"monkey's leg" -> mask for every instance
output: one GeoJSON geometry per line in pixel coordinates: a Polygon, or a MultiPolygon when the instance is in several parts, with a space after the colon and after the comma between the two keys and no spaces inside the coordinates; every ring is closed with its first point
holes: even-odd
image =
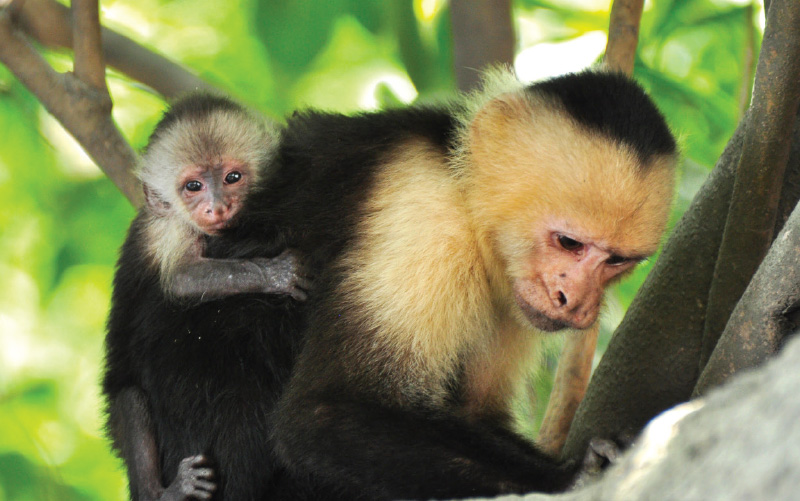
{"type": "Polygon", "coordinates": [[[447,498],[541,491],[552,492],[565,488],[576,473],[577,467],[557,463],[511,432],[491,425],[469,424],[459,419],[360,402],[301,397],[287,402],[280,412],[276,434],[277,452],[297,474],[308,473],[315,477],[361,493],[370,498],[387,499],[447,498]]]}
{"type": "Polygon", "coordinates": [[[176,478],[166,489],[161,485],[159,459],[148,404],[142,391],[133,387],[128,387],[119,392],[111,404],[109,422],[113,439],[127,467],[132,499],[145,501],[187,501],[191,499],[209,500],[217,486],[209,480],[213,477],[213,470],[203,467],[206,458],[199,456],[189,457],[181,461],[176,478]]]}
{"type": "Polygon", "coordinates": [[[242,293],[275,293],[291,295],[295,299],[301,301],[306,299],[306,291],[311,287],[311,281],[303,274],[303,268],[298,259],[291,251],[287,250],[274,258],[228,259],[201,258],[180,268],[168,284],[168,292],[176,297],[205,301],[242,293]]]}

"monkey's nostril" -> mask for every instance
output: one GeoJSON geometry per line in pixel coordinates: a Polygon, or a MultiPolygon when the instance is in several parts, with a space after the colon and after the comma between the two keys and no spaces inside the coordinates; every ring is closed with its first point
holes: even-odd
{"type": "Polygon", "coordinates": [[[558,299],[560,306],[565,306],[567,303],[567,299],[563,292],[559,291],[558,295],[558,299]]]}

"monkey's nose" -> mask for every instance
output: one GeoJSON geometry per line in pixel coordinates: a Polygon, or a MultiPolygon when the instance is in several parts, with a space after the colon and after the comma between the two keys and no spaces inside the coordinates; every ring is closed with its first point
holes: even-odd
{"type": "Polygon", "coordinates": [[[209,219],[218,220],[224,220],[228,219],[230,211],[230,206],[220,204],[206,209],[206,215],[209,219]]]}

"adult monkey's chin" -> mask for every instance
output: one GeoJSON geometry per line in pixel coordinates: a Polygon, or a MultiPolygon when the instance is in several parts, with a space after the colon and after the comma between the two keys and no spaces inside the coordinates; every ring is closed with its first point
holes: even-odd
{"type": "Polygon", "coordinates": [[[515,300],[529,322],[536,328],[542,331],[549,332],[556,332],[571,327],[569,324],[563,321],[554,319],[536,309],[525,300],[519,293],[515,293],[515,300]]]}

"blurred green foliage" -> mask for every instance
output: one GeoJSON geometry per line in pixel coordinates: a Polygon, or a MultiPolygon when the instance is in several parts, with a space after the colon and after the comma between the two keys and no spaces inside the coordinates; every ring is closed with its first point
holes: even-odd
{"type": "MultiPolygon", "coordinates": [[[[126,498],[122,467],[110,452],[102,431],[103,415],[98,389],[105,321],[116,255],[134,211],[19,82],[0,65],[0,399],[0,500],[102,500],[126,498]]],[[[446,0],[390,0],[382,3],[353,0],[233,0],[103,0],[103,22],[183,64],[236,97],[277,118],[295,108],[309,105],[344,111],[374,108],[419,99],[436,99],[453,92],[450,30],[446,0]]],[[[760,6],[733,0],[661,0],[649,2],[644,15],[635,76],[650,90],[681,139],[685,159],[674,218],[686,207],[734,129],[749,95],[753,62],[748,64],[748,51],[758,55],[760,6]]],[[[535,63],[535,71],[548,72],[548,62],[572,57],[558,49],[586,34],[607,31],[609,0],[520,0],[515,3],[521,53],[533,45],[550,43],[553,53],[535,63]]],[[[115,117],[134,147],[141,148],[165,104],[144,87],[110,71],[109,81],[115,102],[115,117]]],[[[603,326],[601,349],[650,267],[645,265],[612,292],[603,326]]],[[[69,69],[69,55],[45,52],[50,61],[61,70],[69,69]]],[[[535,400],[544,401],[551,376],[545,371],[536,388],[535,400]]],[[[603,51],[595,42],[589,62],[603,51]]],[[[587,55],[572,58],[579,70],[587,55]]],[[[526,420],[534,430],[537,416],[526,420]]],[[[555,363],[551,352],[546,364],[555,363]]]]}

